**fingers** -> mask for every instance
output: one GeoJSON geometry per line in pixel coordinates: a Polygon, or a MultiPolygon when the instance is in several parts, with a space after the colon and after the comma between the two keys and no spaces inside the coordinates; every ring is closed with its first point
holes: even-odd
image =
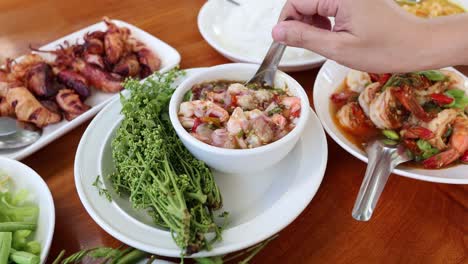
{"type": "MultiPolygon", "coordinates": [[[[283,43],[289,46],[304,48],[315,52],[329,58],[334,59],[339,51],[339,48],[344,41],[345,36],[341,33],[333,32],[329,30],[317,27],[298,21],[284,21],[275,26],[273,30],[273,38],[275,41],[283,43]]],[[[325,23],[323,19],[320,19],[321,23],[325,23]]]]}
{"type": "Polygon", "coordinates": [[[310,16],[317,15],[325,17],[333,17],[337,15],[340,0],[288,0],[283,9],[280,15],[279,21],[284,21],[287,17],[293,18],[298,21],[303,21],[304,17],[310,16]]]}

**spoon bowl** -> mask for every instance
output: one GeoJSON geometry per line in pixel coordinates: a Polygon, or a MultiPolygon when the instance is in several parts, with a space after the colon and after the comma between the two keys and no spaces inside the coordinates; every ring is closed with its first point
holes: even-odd
{"type": "Polygon", "coordinates": [[[42,131],[26,125],[20,125],[15,119],[7,117],[0,117],[0,149],[12,149],[24,147],[32,144],[38,140],[41,137],[42,131]]]}

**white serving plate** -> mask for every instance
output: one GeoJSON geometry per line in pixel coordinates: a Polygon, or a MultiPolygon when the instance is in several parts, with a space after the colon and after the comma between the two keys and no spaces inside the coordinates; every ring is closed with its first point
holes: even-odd
{"type": "MultiPolygon", "coordinates": [[[[220,40],[219,36],[224,33],[220,31],[219,23],[225,18],[222,14],[230,12],[236,6],[227,2],[223,4],[218,3],[223,0],[210,0],[205,3],[199,12],[198,17],[198,28],[202,36],[208,43],[211,46],[225,57],[234,62],[244,62],[260,64],[265,54],[258,54],[258,58],[247,56],[242,52],[226,46],[220,40]]],[[[281,61],[279,66],[282,71],[289,72],[300,71],[317,67],[324,63],[325,58],[317,54],[313,54],[310,56],[306,56],[302,58],[297,58],[288,60],[284,59],[281,61]]]]}
{"type": "MultiPolygon", "coordinates": [[[[210,252],[201,252],[191,257],[198,257],[222,255],[249,247],[275,234],[292,222],[305,208],[314,196],[323,178],[327,161],[327,146],[325,134],[316,115],[310,110],[310,117],[302,138],[286,158],[271,168],[255,173],[247,173],[241,176],[214,172],[215,179],[220,187],[223,196],[224,206],[220,212],[225,210],[230,212],[230,223],[224,232],[222,241],[214,245],[210,252]]],[[[180,257],[180,250],[173,241],[169,232],[153,226],[150,218],[144,212],[133,210],[127,200],[115,197],[110,187],[109,190],[114,199],[110,202],[98,194],[98,190],[92,185],[98,175],[107,175],[112,169],[113,164],[109,145],[112,138],[114,128],[118,126],[122,118],[120,114],[121,105],[118,97],[98,114],[88,127],[80,142],[75,159],[75,183],[80,199],[88,213],[98,225],[115,238],[131,246],[150,253],[170,257],[180,257]]],[[[189,70],[188,75],[194,74],[195,70],[189,70]]],[[[104,180],[105,185],[109,186],[108,181],[104,180]]]]}
{"type": "MultiPolygon", "coordinates": [[[[48,144],[94,116],[114,97],[119,97],[114,93],[105,93],[91,88],[91,96],[85,102],[93,108],[71,121],[63,120],[59,123],[47,126],[43,129],[43,133],[40,139],[34,143],[26,147],[17,149],[7,150],[0,150],[0,157],[6,157],[18,160],[22,159],[37,151],[48,144]]],[[[161,58],[161,67],[160,72],[165,72],[173,68],[179,64],[181,58],[179,53],[173,48],[164,42],[144,31],[132,25],[122,21],[116,20],[112,20],[117,26],[129,28],[133,36],[140,40],[144,43],[161,58]]],[[[42,50],[51,50],[55,49],[66,40],[70,43],[74,43],[79,40],[88,32],[99,30],[104,30],[107,28],[104,22],[99,22],[55,41],[39,48],[42,50]]],[[[54,56],[44,53],[37,53],[47,60],[52,60],[54,56]]]]}
{"type": "Polygon", "coordinates": [[[12,180],[14,190],[18,191],[23,189],[28,191],[30,200],[39,207],[38,225],[36,230],[33,234],[33,239],[38,241],[41,245],[41,253],[40,255],[41,263],[45,263],[51,244],[54,232],[55,222],[55,209],[53,199],[50,191],[47,185],[41,177],[33,170],[21,162],[6,158],[0,156],[0,171],[9,176],[12,180]]]}
{"type": "MultiPolygon", "coordinates": [[[[368,161],[366,153],[351,142],[342,134],[334,122],[330,113],[330,97],[343,82],[349,70],[350,69],[333,61],[328,60],[323,66],[319,72],[314,85],[314,92],[313,96],[315,109],[327,133],[342,147],[351,154],[361,160],[367,163],[368,161]]],[[[420,180],[433,182],[457,184],[468,184],[468,165],[460,165],[438,170],[429,170],[420,168],[406,167],[400,164],[393,172],[396,174],[420,180]]],[[[463,76],[464,75],[453,68],[446,68],[458,73],[463,76]]],[[[468,88],[468,79],[465,75],[465,84],[468,88]]]]}

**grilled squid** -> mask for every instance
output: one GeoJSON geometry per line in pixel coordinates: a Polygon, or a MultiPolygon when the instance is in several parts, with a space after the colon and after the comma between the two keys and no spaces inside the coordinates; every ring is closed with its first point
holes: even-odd
{"type": "Polygon", "coordinates": [[[76,72],[68,70],[61,70],[57,75],[58,80],[67,87],[74,89],[82,98],[87,98],[90,94],[90,92],[88,86],[88,82],[83,76],[76,72]]]}
{"type": "Polygon", "coordinates": [[[36,95],[40,97],[44,97],[46,98],[54,96],[57,92],[59,88],[56,82],[55,83],[55,78],[52,69],[50,65],[44,62],[41,62],[33,66],[28,69],[25,77],[25,81],[28,89],[36,95]]]}
{"type": "Polygon", "coordinates": [[[123,57],[117,64],[116,64],[113,70],[113,72],[125,77],[134,77],[138,75],[140,71],[140,66],[139,62],[137,58],[134,54],[123,57]]]}
{"type": "Polygon", "coordinates": [[[89,84],[105,92],[113,93],[118,92],[123,89],[123,87],[119,79],[95,66],[78,59],[73,62],[73,67],[75,71],[79,72],[82,76],[88,80],[89,84]]]}
{"type": "Polygon", "coordinates": [[[122,56],[124,52],[125,47],[125,43],[130,33],[127,28],[120,28],[118,27],[106,17],[104,20],[108,27],[108,29],[104,37],[104,47],[106,58],[109,63],[114,64],[118,62],[122,56]]]}
{"type": "Polygon", "coordinates": [[[15,112],[16,116],[19,121],[29,122],[34,124],[40,128],[61,121],[61,115],[53,112],[48,109],[41,104],[27,88],[23,87],[15,87],[9,89],[6,96],[7,102],[11,105],[15,112]]]}
{"type": "Polygon", "coordinates": [[[56,101],[58,105],[64,112],[65,118],[69,121],[75,118],[90,109],[90,107],[82,102],[78,94],[74,90],[68,89],[61,89],[56,96],[56,101]]]}

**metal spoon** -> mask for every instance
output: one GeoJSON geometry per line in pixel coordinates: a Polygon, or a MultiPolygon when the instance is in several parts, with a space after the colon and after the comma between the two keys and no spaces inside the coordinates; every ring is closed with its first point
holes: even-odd
{"type": "Polygon", "coordinates": [[[41,131],[32,129],[33,128],[25,127],[23,128],[19,126],[16,120],[8,117],[0,117],[0,149],[11,149],[23,147],[31,144],[35,142],[39,139],[41,135],[41,131]]]}
{"type": "Polygon", "coordinates": [[[365,176],[352,212],[353,218],[360,221],[368,221],[371,217],[379,198],[392,171],[395,167],[402,163],[409,161],[413,159],[412,155],[402,146],[396,147],[388,145],[379,140],[371,141],[366,149],[368,156],[368,164],[365,176]]]}
{"type": "Polygon", "coordinates": [[[286,48],[286,45],[277,42],[273,42],[268,51],[260,67],[255,74],[253,78],[249,80],[246,84],[259,84],[263,86],[266,85],[272,87],[274,86],[275,75],[278,69],[278,66],[286,48]]]}

